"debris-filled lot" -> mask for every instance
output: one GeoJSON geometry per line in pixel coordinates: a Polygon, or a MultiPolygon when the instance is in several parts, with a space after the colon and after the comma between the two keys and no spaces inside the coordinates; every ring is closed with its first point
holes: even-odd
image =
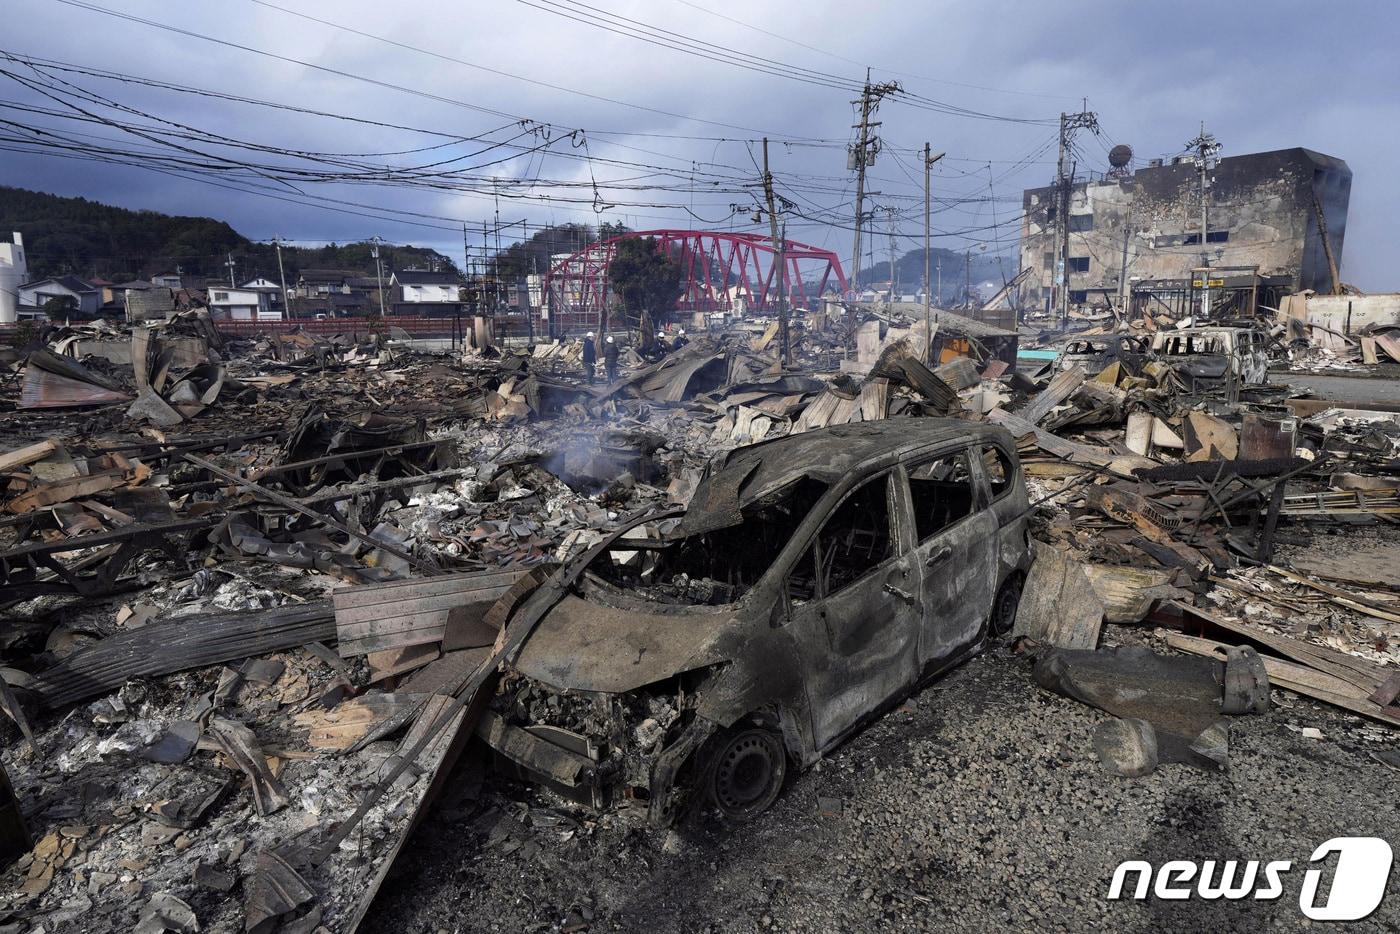
{"type": "MultiPolygon", "coordinates": [[[[0,931],[616,930],[1065,927],[1293,925],[1300,871],[1281,902],[1194,902],[1168,919],[1158,903],[1106,899],[1114,867],[1128,859],[1307,859],[1335,836],[1398,836],[1390,798],[1400,697],[1400,417],[1389,406],[1307,399],[1268,371],[1324,358],[1384,378],[1375,347],[1315,347],[1302,327],[1179,327],[1165,319],[1081,332],[1056,364],[1016,367],[1015,345],[1065,345],[1065,337],[866,308],[838,321],[815,312],[794,323],[793,364],[781,366],[777,323],[760,319],[696,338],[653,363],[626,349],[615,382],[587,379],[579,340],[431,355],[366,334],[229,339],[200,311],[161,324],[60,329],[0,356],[0,565],[5,773],[0,931]]],[[[1366,924],[1395,927],[1396,906],[1383,904],[1366,924]]]]}

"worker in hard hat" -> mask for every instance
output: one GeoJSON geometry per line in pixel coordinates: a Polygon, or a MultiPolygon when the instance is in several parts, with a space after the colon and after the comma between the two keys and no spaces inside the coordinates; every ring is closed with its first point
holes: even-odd
{"type": "Polygon", "coordinates": [[[595,380],[595,371],[597,360],[597,351],[594,339],[594,334],[591,330],[586,335],[583,341],[582,352],[582,362],[586,373],[587,381],[591,386],[595,380]]]}
{"type": "Polygon", "coordinates": [[[678,329],[678,333],[671,343],[672,352],[678,351],[689,343],[684,327],[678,329]]]}
{"type": "Polygon", "coordinates": [[[617,379],[619,348],[613,337],[610,335],[605,338],[604,349],[604,362],[607,380],[610,384],[617,379]]]}

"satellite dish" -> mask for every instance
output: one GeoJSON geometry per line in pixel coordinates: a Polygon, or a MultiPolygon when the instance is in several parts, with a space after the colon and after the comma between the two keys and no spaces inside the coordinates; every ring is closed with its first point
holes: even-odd
{"type": "Polygon", "coordinates": [[[1109,164],[1115,168],[1122,168],[1127,166],[1131,161],[1133,157],[1133,150],[1129,145],[1123,144],[1113,146],[1109,153],[1109,164]]]}

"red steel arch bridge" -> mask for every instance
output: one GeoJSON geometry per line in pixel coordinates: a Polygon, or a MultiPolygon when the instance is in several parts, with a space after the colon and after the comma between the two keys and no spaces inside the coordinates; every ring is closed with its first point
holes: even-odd
{"type": "MultiPolygon", "coordinates": [[[[544,298],[551,320],[549,330],[556,334],[599,328],[614,296],[608,281],[609,266],[620,241],[646,238],[683,264],[683,291],[675,307],[682,312],[730,312],[740,303],[744,309],[762,313],[775,312],[778,306],[777,253],[771,237],[748,233],[661,229],[631,232],[593,244],[551,264],[543,284],[544,298]]],[[[785,239],[782,249],[791,306],[804,307],[834,287],[838,294],[845,294],[848,283],[836,252],[785,239]]]]}

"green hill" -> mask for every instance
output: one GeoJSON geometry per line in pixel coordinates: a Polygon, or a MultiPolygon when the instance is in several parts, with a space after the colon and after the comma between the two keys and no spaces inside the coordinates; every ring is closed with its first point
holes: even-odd
{"type": "MultiPolygon", "coordinates": [[[[225,222],[206,217],[178,216],[115,207],[89,200],[0,186],[0,236],[16,230],[23,234],[31,279],[66,274],[121,281],[181,270],[186,276],[220,278],[227,275],[226,261],[232,252],[240,281],[263,275],[275,281],[278,273],[275,249],[271,244],[250,242],[225,222]]],[[[289,281],[305,268],[353,269],[373,273],[374,265],[368,242],[310,248],[283,246],[283,259],[289,281]]],[[[449,258],[432,249],[385,244],[381,249],[386,271],[410,266],[457,269],[449,258]]]]}

